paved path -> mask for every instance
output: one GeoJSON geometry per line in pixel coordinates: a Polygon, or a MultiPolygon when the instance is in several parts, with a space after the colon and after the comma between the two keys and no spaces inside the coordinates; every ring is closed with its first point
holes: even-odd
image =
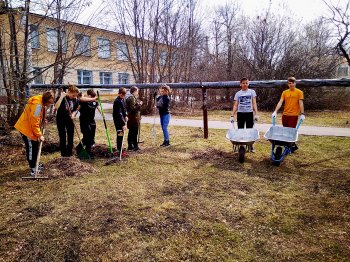
{"type": "MultiPolygon", "coordinates": [[[[311,126],[301,125],[299,129],[299,134],[306,135],[327,136],[350,137],[350,128],[341,128],[325,127],[311,126]]],[[[185,119],[172,118],[169,124],[175,126],[179,126],[198,127],[203,128],[203,120],[185,119]]],[[[229,121],[225,122],[226,121],[208,121],[209,128],[220,129],[228,129],[232,127],[229,121]]],[[[269,124],[256,124],[256,128],[261,132],[266,132],[271,125],[269,124]]],[[[141,123],[154,124],[154,117],[143,116],[141,122],[141,123]]],[[[111,109],[113,105],[111,104],[103,104],[104,109],[111,109]]],[[[160,126],[159,116],[155,116],[155,123],[160,126]]],[[[106,120],[112,120],[112,114],[106,114],[106,120]]],[[[102,119],[100,114],[97,111],[96,115],[96,119],[102,119]]]]}

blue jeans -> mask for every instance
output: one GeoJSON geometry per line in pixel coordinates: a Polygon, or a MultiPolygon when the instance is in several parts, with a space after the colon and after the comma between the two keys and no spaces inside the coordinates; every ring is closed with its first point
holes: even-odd
{"type": "Polygon", "coordinates": [[[165,142],[166,141],[169,141],[169,136],[168,127],[170,120],[170,114],[166,114],[164,115],[160,115],[160,120],[163,133],[164,137],[165,142]]]}

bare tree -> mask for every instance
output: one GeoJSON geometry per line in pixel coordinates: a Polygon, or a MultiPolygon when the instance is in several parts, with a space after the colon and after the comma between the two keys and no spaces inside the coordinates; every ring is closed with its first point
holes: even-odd
{"type": "Polygon", "coordinates": [[[326,20],[333,25],[336,30],[337,45],[336,45],[340,55],[345,58],[350,67],[350,56],[349,52],[350,48],[350,1],[343,1],[344,5],[342,6],[340,5],[341,1],[338,1],[338,4],[336,5],[329,1],[323,0],[324,3],[328,8],[330,12],[330,16],[326,20]]]}

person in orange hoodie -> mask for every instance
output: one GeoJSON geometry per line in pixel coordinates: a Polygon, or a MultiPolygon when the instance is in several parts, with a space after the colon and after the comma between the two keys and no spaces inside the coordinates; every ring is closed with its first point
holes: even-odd
{"type": "MultiPolygon", "coordinates": [[[[26,150],[26,157],[29,164],[30,170],[30,174],[34,177],[37,157],[39,146],[39,142],[45,140],[42,132],[41,127],[45,118],[47,106],[48,106],[54,103],[54,96],[51,91],[47,91],[41,95],[37,95],[29,98],[26,106],[23,112],[14,127],[20,132],[24,141],[26,150]]],[[[42,168],[42,164],[41,163],[38,168],[40,172],[42,168]]]]}

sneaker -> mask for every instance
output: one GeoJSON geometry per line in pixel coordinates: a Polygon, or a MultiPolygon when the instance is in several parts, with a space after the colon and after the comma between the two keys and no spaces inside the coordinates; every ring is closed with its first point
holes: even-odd
{"type": "Polygon", "coordinates": [[[170,141],[164,141],[163,144],[159,145],[162,147],[170,146],[170,141]]]}
{"type": "Polygon", "coordinates": [[[135,148],[132,146],[128,146],[127,150],[130,151],[134,150],[135,148]]]}
{"type": "Polygon", "coordinates": [[[34,177],[35,175],[35,168],[30,168],[30,176],[34,177]]]}
{"type": "Polygon", "coordinates": [[[44,167],[43,163],[39,163],[38,166],[38,171],[41,172],[42,171],[44,167]]]}

